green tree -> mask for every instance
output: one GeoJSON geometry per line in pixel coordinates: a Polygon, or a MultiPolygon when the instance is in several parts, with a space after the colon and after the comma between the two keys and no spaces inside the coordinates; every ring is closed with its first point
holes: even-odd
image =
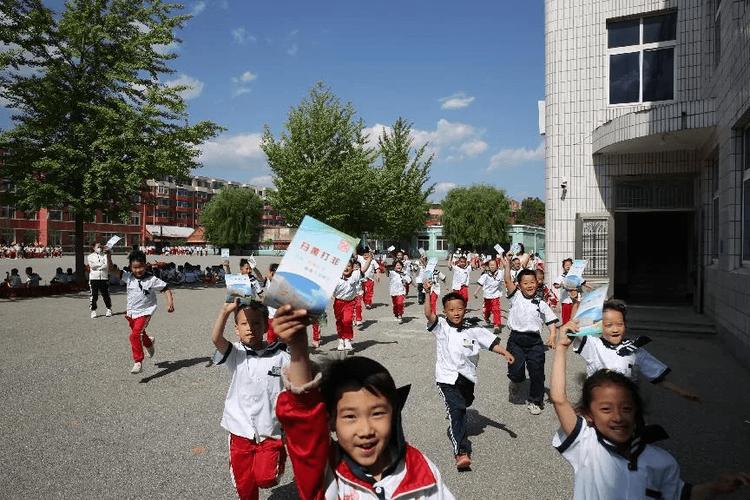
{"type": "Polygon", "coordinates": [[[434,185],[428,185],[433,155],[426,156],[426,145],[422,145],[412,153],[411,125],[402,118],[398,118],[394,124],[391,132],[385,131],[379,139],[379,152],[383,164],[377,171],[377,186],[370,191],[368,207],[379,214],[372,231],[387,240],[396,241],[408,238],[424,226],[430,205],[427,199],[434,190],[434,185]]]}
{"type": "Polygon", "coordinates": [[[515,223],[520,224],[538,226],[545,226],[545,204],[541,199],[534,197],[527,197],[522,201],[519,209],[516,215],[515,223]]]}
{"type": "Polygon", "coordinates": [[[508,240],[508,218],[510,214],[509,203],[504,191],[488,185],[476,185],[468,187],[460,187],[449,190],[442,203],[443,213],[444,236],[455,246],[466,248],[490,247],[499,242],[508,240]]]}
{"type": "Polygon", "coordinates": [[[298,225],[306,213],[346,233],[357,235],[368,229],[372,222],[367,205],[368,194],[375,186],[371,167],[376,154],[367,144],[363,121],[355,117],[355,110],[351,103],[343,104],[323,83],[317,83],[300,105],[290,110],[284,130],[277,140],[266,125],[261,146],[266,155],[273,177],[276,190],[270,194],[270,200],[275,209],[281,213],[289,224],[298,225]]]}
{"type": "Polygon", "coordinates": [[[257,240],[260,229],[263,202],[257,194],[250,190],[237,187],[228,187],[223,189],[206,204],[200,218],[201,223],[205,229],[206,240],[218,246],[233,247],[244,245],[257,240]]]}
{"type": "Polygon", "coordinates": [[[114,216],[125,217],[144,188],[146,179],[168,175],[184,178],[197,166],[198,145],[219,132],[220,128],[212,122],[202,121],[191,126],[187,125],[187,108],[180,94],[186,87],[170,87],[158,77],[174,72],[167,64],[177,56],[164,50],[164,46],[180,41],[173,34],[190,17],[173,13],[182,6],[155,0],[69,0],[59,14],[44,6],[42,0],[4,0],[0,6],[0,43],[5,48],[0,54],[0,96],[13,110],[13,128],[0,134],[0,146],[10,152],[3,172],[18,188],[10,201],[25,209],[70,207],[74,215],[76,271],[80,278],[83,274],[84,223],[98,209],[114,216]]]}

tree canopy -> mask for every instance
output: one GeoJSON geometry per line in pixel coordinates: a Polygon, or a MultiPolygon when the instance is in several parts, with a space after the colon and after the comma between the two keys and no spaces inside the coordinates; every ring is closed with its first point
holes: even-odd
{"type": "Polygon", "coordinates": [[[447,194],[442,203],[443,213],[444,236],[455,246],[465,248],[472,248],[491,247],[496,243],[508,240],[508,220],[510,213],[510,206],[504,191],[488,185],[475,185],[468,187],[459,187],[451,189],[447,194]]]}
{"type": "Polygon", "coordinates": [[[185,177],[197,166],[198,145],[219,132],[220,126],[206,120],[188,126],[187,108],[180,94],[186,87],[171,86],[159,78],[174,71],[167,64],[177,56],[164,49],[170,44],[180,42],[174,35],[190,16],[173,13],[182,6],[154,0],[70,0],[59,13],[44,6],[42,0],[10,0],[0,5],[0,70],[0,96],[12,110],[13,128],[0,133],[0,146],[10,152],[3,173],[17,188],[10,201],[25,209],[70,207],[75,217],[76,273],[83,274],[83,224],[97,209],[119,217],[127,217],[138,196],[145,188],[145,179],[168,176],[185,177]]]}
{"type": "Polygon", "coordinates": [[[426,200],[433,188],[427,185],[432,158],[426,155],[426,144],[413,151],[410,126],[406,120],[399,118],[390,131],[386,130],[378,139],[378,148],[369,146],[363,120],[357,116],[352,103],[343,104],[323,83],[317,83],[298,106],[291,109],[284,130],[277,139],[266,126],[262,145],[272,172],[276,189],[270,196],[271,203],[291,225],[298,225],[305,214],[310,215],[346,233],[357,235],[367,232],[391,239],[399,239],[411,235],[425,223],[429,206],[426,200]]]}
{"type": "Polygon", "coordinates": [[[215,245],[230,247],[246,245],[256,240],[260,230],[263,203],[259,196],[251,190],[237,187],[225,187],[205,205],[199,221],[204,226],[206,239],[215,245]]]}
{"type": "Polygon", "coordinates": [[[527,197],[522,201],[515,220],[516,224],[520,224],[538,226],[545,226],[545,204],[541,199],[534,197],[527,197]]]}

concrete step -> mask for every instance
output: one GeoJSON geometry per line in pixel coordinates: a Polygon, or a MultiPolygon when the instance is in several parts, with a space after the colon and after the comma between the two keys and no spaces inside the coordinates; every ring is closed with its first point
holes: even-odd
{"type": "Polygon", "coordinates": [[[691,307],[681,306],[628,306],[628,329],[632,331],[645,332],[661,332],[715,335],[716,331],[715,325],[711,318],[695,312],[691,307]]]}

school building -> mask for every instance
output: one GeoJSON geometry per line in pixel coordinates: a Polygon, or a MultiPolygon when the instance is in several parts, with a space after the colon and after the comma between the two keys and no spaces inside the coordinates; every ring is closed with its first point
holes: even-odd
{"type": "Polygon", "coordinates": [[[713,319],[718,332],[747,356],[750,352],[750,3],[746,0],[545,0],[545,100],[540,105],[540,129],[546,140],[546,249],[548,266],[567,257],[588,258],[590,279],[608,280],[615,295],[632,303],[688,305],[713,319]]]}

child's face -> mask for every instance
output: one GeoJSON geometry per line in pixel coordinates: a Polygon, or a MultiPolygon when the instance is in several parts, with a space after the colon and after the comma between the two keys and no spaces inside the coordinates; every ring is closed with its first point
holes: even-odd
{"type": "Polygon", "coordinates": [[[135,260],[130,262],[130,266],[132,274],[137,278],[141,278],[145,274],[146,270],[146,266],[144,262],[140,262],[135,260]]]}
{"type": "Polygon", "coordinates": [[[522,291],[525,296],[529,297],[535,294],[537,287],[538,283],[535,275],[524,275],[521,280],[519,284],[522,291]]]}
{"type": "Polygon", "coordinates": [[[348,277],[352,275],[353,269],[353,265],[350,263],[348,263],[343,272],[344,277],[348,277]]]}
{"type": "Polygon", "coordinates": [[[401,272],[403,268],[402,264],[399,262],[397,262],[394,266],[394,270],[398,272],[401,272]]]}
{"type": "Polygon", "coordinates": [[[249,275],[251,272],[251,267],[249,263],[242,265],[239,272],[243,275],[249,275]]]}
{"type": "Polygon", "coordinates": [[[466,306],[462,300],[455,299],[447,301],[444,307],[444,313],[446,317],[452,324],[456,325],[460,325],[463,321],[466,310],[466,306]]]}
{"type": "Polygon", "coordinates": [[[617,345],[621,343],[626,332],[626,328],[624,319],[622,313],[619,311],[609,309],[604,312],[602,318],[602,337],[612,344],[617,345]]]}
{"type": "Polygon", "coordinates": [[[497,262],[493,260],[491,260],[486,264],[489,269],[489,271],[493,273],[497,271],[497,262]]]}
{"type": "Polygon", "coordinates": [[[387,452],[387,448],[391,437],[393,408],[387,398],[372,393],[363,387],[358,390],[350,390],[343,392],[337,403],[334,426],[339,444],[348,455],[358,464],[368,469],[371,474],[378,477],[389,464],[390,458],[387,452]]]}
{"type": "Polygon", "coordinates": [[[568,272],[572,264],[570,261],[567,261],[563,263],[563,268],[564,272],[568,272]]]}
{"type": "Polygon", "coordinates": [[[636,405],[629,390],[623,386],[611,384],[595,387],[592,391],[592,398],[590,407],[585,412],[586,419],[606,438],[616,444],[625,444],[632,437],[635,428],[636,412],[636,405]]]}
{"type": "Polygon", "coordinates": [[[249,308],[244,308],[237,313],[235,320],[235,333],[243,344],[249,347],[254,347],[259,345],[267,328],[267,322],[264,315],[260,311],[249,308]]]}
{"type": "Polygon", "coordinates": [[[458,267],[465,268],[467,265],[467,260],[465,257],[461,257],[458,261],[458,267]]]}
{"type": "Polygon", "coordinates": [[[544,273],[538,270],[537,270],[535,274],[536,274],[536,278],[539,285],[543,285],[544,283],[544,273]]]}
{"type": "Polygon", "coordinates": [[[397,260],[403,260],[404,254],[401,252],[397,252],[396,256],[397,260]]]}
{"type": "Polygon", "coordinates": [[[513,259],[512,263],[514,271],[515,270],[520,270],[521,266],[521,264],[520,259],[513,259]]]}

